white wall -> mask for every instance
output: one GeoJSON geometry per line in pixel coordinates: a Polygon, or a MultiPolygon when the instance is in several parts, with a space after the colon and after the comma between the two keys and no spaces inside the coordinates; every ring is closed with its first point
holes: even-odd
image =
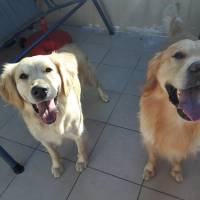
{"type": "MultiPolygon", "coordinates": [[[[101,1],[109,15],[114,25],[120,27],[120,30],[128,30],[132,27],[138,27],[142,28],[146,27],[150,28],[151,27],[155,27],[161,25],[162,21],[162,16],[163,12],[167,5],[174,2],[180,2],[180,16],[192,31],[199,33],[200,31],[200,25],[199,21],[200,13],[199,11],[200,7],[200,0],[101,0],[101,1]]],[[[67,23],[71,25],[92,25],[101,27],[105,28],[94,6],[90,0],[69,19],[67,23]]],[[[66,8],[55,12],[48,17],[48,22],[54,22],[57,18],[62,16],[66,13],[67,9],[66,8]]],[[[65,1],[63,0],[57,0],[58,3],[65,1]]]]}

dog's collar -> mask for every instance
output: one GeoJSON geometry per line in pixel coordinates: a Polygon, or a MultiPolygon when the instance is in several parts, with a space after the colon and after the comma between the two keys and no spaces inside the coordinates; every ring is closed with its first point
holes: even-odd
{"type": "Polygon", "coordinates": [[[32,104],[32,106],[35,112],[38,113],[39,113],[39,111],[36,105],[37,104],[32,104]]]}

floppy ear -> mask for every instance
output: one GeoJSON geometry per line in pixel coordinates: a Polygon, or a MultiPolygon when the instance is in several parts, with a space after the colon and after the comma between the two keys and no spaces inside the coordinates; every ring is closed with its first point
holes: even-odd
{"type": "Polygon", "coordinates": [[[74,86],[76,90],[77,89],[80,90],[79,88],[80,86],[78,82],[77,84],[78,70],[78,65],[76,59],[74,55],[69,53],[57,53],[53,52],[50,56],[50,58],[52,61],[56,66],[59,74],[61,78],[62,84],[62,92],[63,92],[65,96],[67,96],[69,92],[71,86],[74,86]]]}
{"type": "Polygon", "coordinates": [[[4,66],[4,70],[0,78],[0,94],[3,99],[10,104],[18,108],[18,109],[22,109],[24,105],[24,101],[23,100],[20,96],[18,92],[16,87],[16,83],[14,79],[14,76],[15,66],[16,68],[17,64],[5,64],[4,66]]]}
{"type": "Polygon", "coordinates": [[[147,83],[145,85],[144,89],[144,93],[148,94],[148,93],[156,87],[158,83],[157,77],[157,73],[160,66],[161,62],[162,53],[159,53],[155,55],[150,61],[148,65],[147,79],[147,83]]]}

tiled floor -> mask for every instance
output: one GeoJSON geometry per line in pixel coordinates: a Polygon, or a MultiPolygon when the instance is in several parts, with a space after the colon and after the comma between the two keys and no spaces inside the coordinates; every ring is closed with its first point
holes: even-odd
{"type": "MultiPolygon", "coordinates": [[[[89,30],[70,27],[65,27],[72,35],[75,42],[79,44],[91,61],[98,76],[110,96],[110,102],[106,104],[101,102],[95,90],[90,88],[84,92],[83,99],[83,108],[86,120],[85,124],[87,128],[89,141],[88,143],[89,163],[88,167],[83,173],[79,174],[74,170],[74,162],[76,158],[76,148],[72,141],[67,141],[59,149],[64,161],[65,169],[64,175],[58,179],[53,178],[50,171],[50,160],[48,155],[41,145],[31,137],[20,116],[17,111],[9,106],[0,106],[0,144],[4,147],[19,161],[26,166],[23,174],[16,176],[4,162],[0,160],[0,196],[2,200],[56,200],[124,200],[173,200],[177,199],[192,200],[196,200],[200,199],[200,159],[192,160],[185,162],[184,171],[185,181],[181,184],[175,183],[169,175],[169,167],[166,162],[160,161],[159,171],[156,177],[148,182],[143,182],[142,177],[142,172],[147,156],[141,141],[139,132],[137,115],[140,92],[145,79],[146,69],[146,64],[148,60],[158,49],[165,38],[133,33],[129,34],[125,33],[119,33],[114,36],[110,36],[106,33],[97,32],[89,30]]],[[[5,105],[1,101],[0,105],[5,105]]]]}

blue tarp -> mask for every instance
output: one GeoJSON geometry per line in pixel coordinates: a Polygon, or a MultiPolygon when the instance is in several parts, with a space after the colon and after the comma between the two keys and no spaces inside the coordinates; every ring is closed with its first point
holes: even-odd
{"type": "Polygon", "coordinates": [[[34,0],[0,0],[0,46],[6,41],[11,38],[17,33],[21,31],[41,16],[43,15],[43,13],[37,6],[34,0]]]}

